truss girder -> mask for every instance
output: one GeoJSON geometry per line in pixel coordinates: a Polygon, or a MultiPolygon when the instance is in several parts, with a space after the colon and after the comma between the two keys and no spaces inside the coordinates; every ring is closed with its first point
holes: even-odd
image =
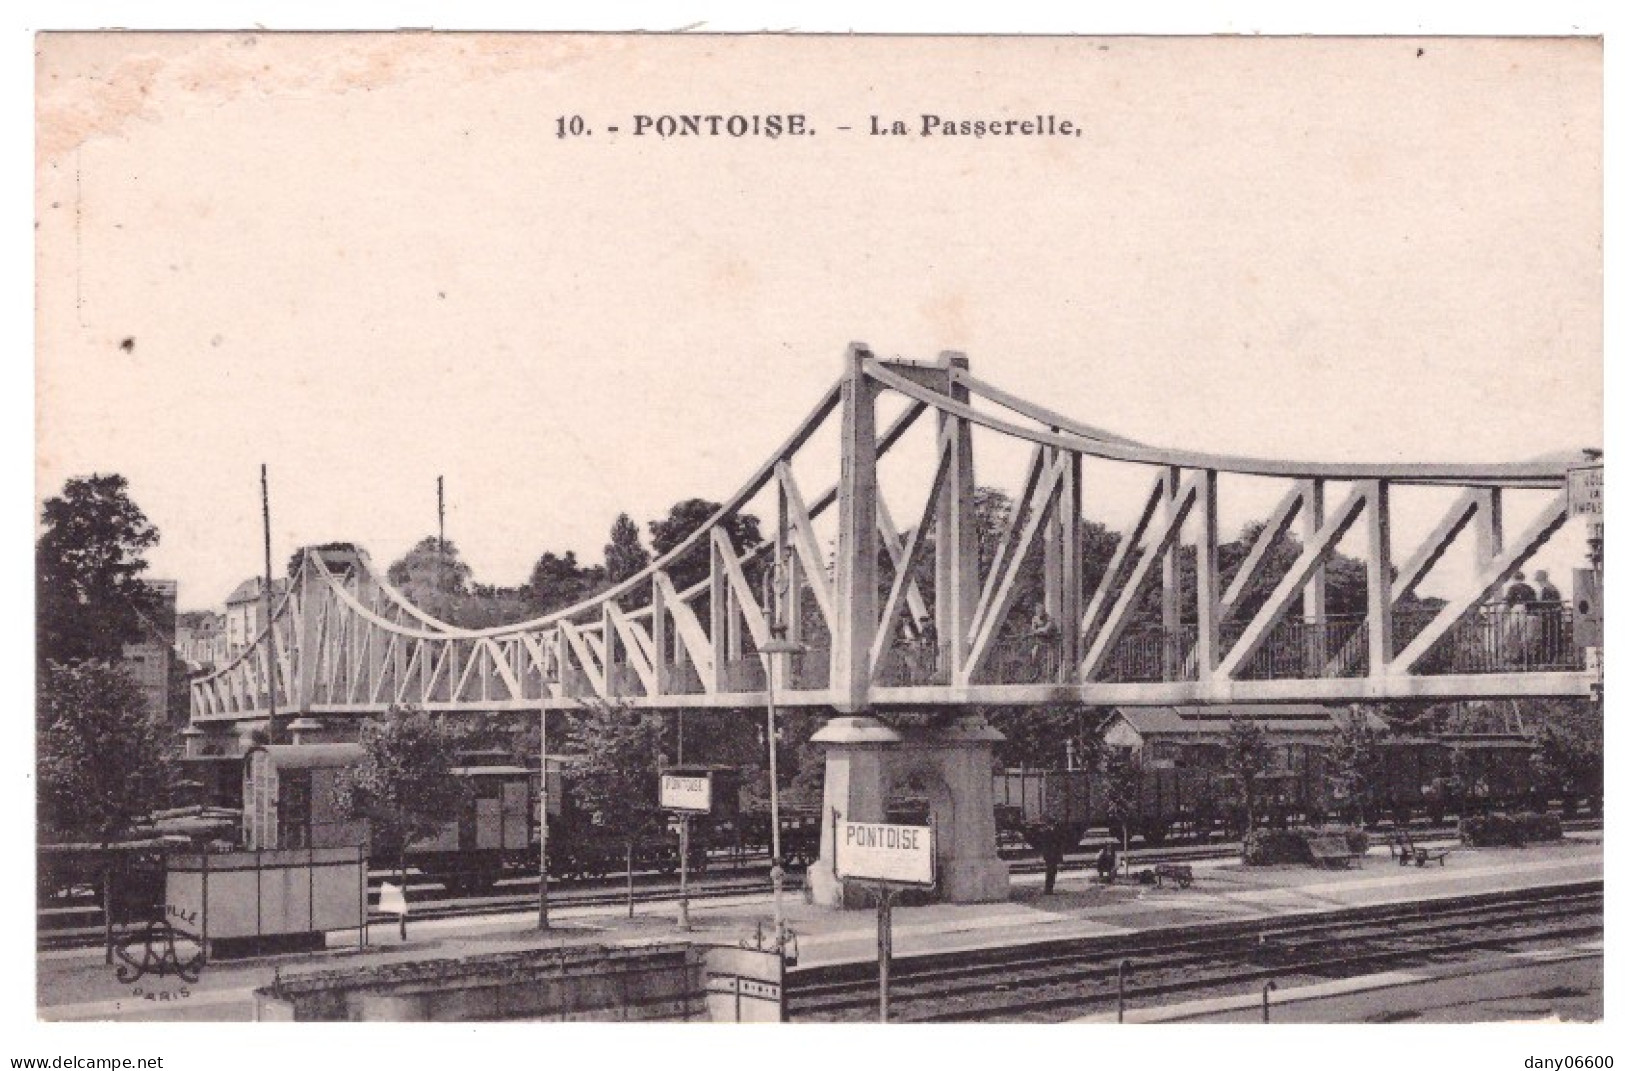
{"type": "Polygon", "coordinates": [[[808,646],[782,677],[781,703],[825,709],[989,703],[1120,703],[1362,700],[1405,697],[1587,694],[1587,675],[1568,663],[1457,667],[1449,658],[1455,638],[1477,624],[1500,586],[1567,522],[1566,474],[1583,459],[1485,464],[1289,463],[1150,446],[1076,421],[974,378],[958,354],[929,363],[879,359],[855,343],[842,378],[720,511],[649,568],[576,606],[510,626],[468,630],[439,620],[409,602],[362,554],[332,569],[320,551],[306,554],[262,633],[228,664],[191,685],[196,722],[249,722],[266,716],[271,695],[285,714],[366,714],[401,705],[458,713],[617,701],[657,707],[747,707],[765,703],[763,674],[748,671],[752,658],[779,632],[808,646]],[[1093,504],[1083,493],[1084,464],[1149,468],[1152,484],[1102,571],[1086,579],[1082,538],[1093,504]],[[976,551],[972,432],[1025,442],[1032,456],[986,565],[976,551]],[[1227,481],[1237,476],[1278,480],[1283,490],[1244,558],[1225,570],[1218,551],[1227,481]],[[1391,496],[1408,487],[1454,488],[1457,496],[1421,540],[1394,547],[1391,496]],[[1326,570],[1335,552],[1366,562],[1365,612],[1339,626],[1326,612],[1326,570]],[[798,482],[795,463],[838,409],[839,480],[809,498],[798,482]],[[1448,551],[1466,545],[1471,577],[1415,627],[1399,627],[1448,551]],[[910,486],[882,485],[877,461],[912,434],[932,443],[910,486]],[[727,522],[765,498],[777,516],[757,517],[774,538],[751,547],[735,547],[727,522]],[[1503,496],[1510,491],[1542,498],[1533,521],[1511,539],[1502,534],[1503,496]],[[1024,600],[1055,618],[1052,635],[1025,632],[1015,607],[1024,600]],[[875,403],[888,393],[902,400],[901,413],[877,431],[875,403]],[[1283,574],[1278,561],[1296,524],[1301,547],[1283,574]],[[814,524],[833,508],[835,538],[821,537],[814,524]],[[911,503],[900,528],[887,501],[911,503]],[[1037,653],[1020,673],[1010,669],[1023,649],[1037,653]],[[1160,616],[1143,604],[1160,589],[1160,616]]]}

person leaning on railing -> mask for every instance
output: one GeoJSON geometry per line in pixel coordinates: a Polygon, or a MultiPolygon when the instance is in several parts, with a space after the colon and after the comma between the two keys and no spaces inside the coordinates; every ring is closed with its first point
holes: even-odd
{"type": "Polygon", "coordinates": [[[1505,615],[1499,629],[1500,636],[1499,653],[1503,663],[1522,663],[1527,660],[1533,608],[1537,598],[1536,590],[1527,582],[1524,572],[1518,571],[1504,591],[1504,605],[1505,615]]]}
{"type": "Polygon", "coordinates": [[[1029,632],[1032,667],[1035,673],[1035,680],[1043,679],[1047,675],[1053,664],[1050,656],[1057,646],[1059,635],[1059,628],[1043,607],[1039,607],[1034,614],[1029,632]]]}
{"type": "Polygon", "coordinates": [[[1537,625],[1537,659],[1541,665],[1550,665],[1557,661],[1562,648],[1562,626],[1564,609],[1562,593],[1551,581],[1546,570],[1538,570],[1534,575],[1534,586],[1536,594],[1532,609],[1537,625]]]}

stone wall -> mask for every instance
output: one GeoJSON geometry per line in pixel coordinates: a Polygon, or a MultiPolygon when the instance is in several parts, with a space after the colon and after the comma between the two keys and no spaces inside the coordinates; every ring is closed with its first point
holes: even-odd
{"type": "Polygon", "coordinates": [[[704,950],[677,943],[642,947],[580,946],[472,956],[460,959],[419,960],[282,977],[276,985],[255,991],[257,1021],[681,1021],[706,1018],[704,950]]]}

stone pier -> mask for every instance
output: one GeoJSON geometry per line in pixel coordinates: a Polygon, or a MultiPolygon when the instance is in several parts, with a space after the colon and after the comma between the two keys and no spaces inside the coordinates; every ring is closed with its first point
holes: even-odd
{"type": "Polygon", "coordinates": [[[977,715],[946,716],[933,726],[893,726],[871,715],[836,717],[811,738],[827,747],[820,857],[808,873],[814,903],[843,907],[852,902],[833,873],[833,811],[852,821],[887,822],[887,803],[900,786],[922,793],[928,798],[937,856],[938,898],[944,902],[966,903],[999,901],[1009,898],[1009,869],[997,856],[992,793],[993,745],[1004,738],[977,715]]]}

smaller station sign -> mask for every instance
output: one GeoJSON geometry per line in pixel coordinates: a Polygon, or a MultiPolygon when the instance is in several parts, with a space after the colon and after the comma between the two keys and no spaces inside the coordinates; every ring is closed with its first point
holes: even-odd
{"type": "Polygon", "coordinates": [[[836,878],[884,882],[898,885],[932,886],[935,880],[933,832],[931,827],[837,820],[835,831],[835,856],[834,867],[836,878]]]}
{"type": "Polygon", "coordinates": [[[709,774],[687,775],[665,773],[661,775],[660,790],[660,805],[663,809],[697,813],[709,813],[712,808],[712,782],[709,774]]]}
{"type": "Polygon", "coordinates": [[[1568,470],[1568,506],[1570,515],[1594,517],[1599,521],[1603,519],[1604,508],[1603,485],[1603,465],[1597,465],[1572,468],[1568,470]]]}

